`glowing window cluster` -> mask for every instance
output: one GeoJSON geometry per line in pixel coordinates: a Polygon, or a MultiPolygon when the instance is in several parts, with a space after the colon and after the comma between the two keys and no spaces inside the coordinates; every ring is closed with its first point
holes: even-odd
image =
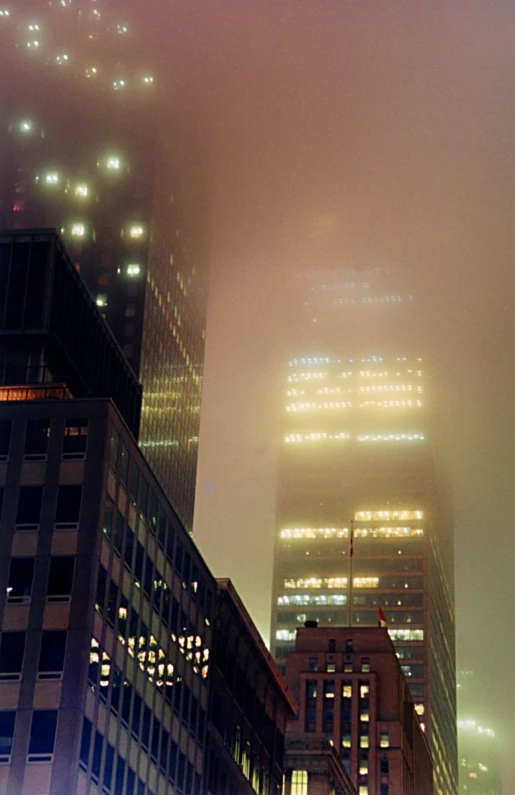
{"type": "Polygon", "coordinates": [[[28,120],[24,120],[20,122],[19,127],[19,131],[23,133],[29,133],[33,131],[33,125],[31,121],[28,120]]]}
{"type": "Polygon", "coordinates": [[[331,434],[323,432],[310,432],[312,433],[302,434],[296,433],[287,435],[284,440],[287,443],[313,442],[326,440],[333,441],[341,441],[350,439],[350,434],[343,432],[336,434],[331,434]]]}
{"type": "Polygon", "coordinates": [[[377,527],[375,528],[357,528],[355,531],[355,537],[372,538],[397,538],[420,537],[424,536],[424,530],[419,528],[403,527],[377,527]]]}
{"type": "Polygon", "coordinates": [[[79,198],[87,198],[89,195],[89,186],[83,183],[81,183],[76,185],[75,190],[75,196],[79,198]]]}
{"type": "Polygon", "coordinates": [[[10,15],[10,13],[8,9],[4,8],[2,9],[0,9],[0,17],[9,17],[10,15]]]}
{"type": "Polygon", "coordinates": [[[143,78],[143,82],[145,85],[149,85],[153,84],[154,80],[153,76],[149,75],[145,75],[143,78]]]}
{"type": "Polygon", "coordinates": [[[280,531],[280,538],[283,539],[336,539],[348,537],[349,533],[348,528],[336,528],[285,528],[280,531]]]}
{"type": "Polygon", "coordinates": [[[340,409],[344,408],[348,408],[353,405],[347,401],[332,401],[330,402],[317,402],[295,403],[290,404],[285,408],[289,412],[294,412],[310,410],[340,409]]]}
{"type": "Polygon", "coordinates": [[[390,434],[361,434],[356,437],[358,442],[381,442],[404,441],[424,441],[426,436],[422,433],[392,433],[390,434]]]}
{"type": "Polygon", "coordinates": [[[393,629],[389,628],[388,631],[390,637],[392,641],[424,641],[424,629],[393,629]]]}
{"type": "Polygon", "coordinates": [[[55,185],[59,183],[60,181],[60,175],[56,172],[49,172],[45,175],[44,180],[45,184],[50,185],[55,185]]]}
{"type": "Polygon", "coordinates": [[[136,263],[132,263],[132,264],[127,265],[126,272],[127,270],[127,275],[132,278],[134,278],[138,277],[141,273],[141,267],[140,265],[136,263]]]}
{"type": "Polygon", "coordinates": [[[415,391],[422,394],[423,389],[421,385],[416,386],[409,384],[389,384],[387,385],[359,386],[359,391],[362,393],[374,393],[397,392],[411,392],[415,391]]]}
{"type": "Polygon", "coordinates": [[[371,400],[360,403],[360,408],[376,407],[381,408],[403,408],[422,407],[422,401],[418,400],[392,400],[376,401],[371,400]]]}
{"type": "Polygon", "coordinates": [[[377,588],[379,584],[379,577],[358,577],[353,579],[354,586],[358,588],[377,588]]]}
{"type": "Polygon", "coordinates": [[[276,640],[281,641],[288,641],[295,640],[296,634],[296,630],[280,629],[276,631],[276,640]]]}
{"type": "Polygon", "coordinates": [[[458,728],[462,730],[472,730],[476,731],[479,735],[486,736],[491,738],[495,738],[495,732],[492,728],[483,727],[476,722],[478,721],[471,719],[458,721],[458,728]]]}
{"type": "Polygon", "coordinates": [[[347,588],[348,577],[340,577],[322,578],[312,577],[310,578],[300,578],[296,579],[292,578],[286,578],[284,581],[284,589],[318,589],[325,587],[330,589],[337,588],[347,588]]]}
{"type": "Polygon", "coordinates": [[[424,511],[418,510],[398,509],[400,510],[359,511],[355,512],[354,519],[357,521],[380,521],[408,520],[424,519],[424,511]]]}
{"type": "Polygon", "coordinates": [[[81,238],[85,236],[86,230],[85,224],[81,223],[72,223],[70,232],[73,237],[81,238]]]}
{"type": "Polygon", "coordinates": [[[134,225],[130,227],[129,231],[129,235],[131,239],[140,239],[144,234],[144,227],[141,225],[134,225]]]}
{"type": "Polygon", "coordinates": [[[292,595],[285,595],[279,596],[277,602],[279,606],[298,606],[313,605],[317,606],[332,605],[342,606],[346,604],[348,598],[343,594],[331,594],[327,595],[315,594],[296,594],[292,595]]]}
{"type": "Polygon", "coordinates": [[[68,54],[67,53],[63,53],[57,55],[55,60],[58,65],[65,65],[69,63],[70,59],[68,54]]]}

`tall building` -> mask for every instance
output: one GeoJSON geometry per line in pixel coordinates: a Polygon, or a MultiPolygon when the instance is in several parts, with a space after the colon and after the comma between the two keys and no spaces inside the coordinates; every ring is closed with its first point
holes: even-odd
{"type": "Polygon", "coordinates": [[[416,316],[412,295],[397,276],[379,268],[363,274],[354,271],[337,274],[308,274],[303,319],[311,349],[319,353],[290,360],[285,385],[283,434],[278,478],[272,609],[272,648],[277,661],[284,666],[285,655],[293,650],[296,628],[309,619],[336,626],[376,626],[378,606],[383,606],[394,643],[434,757],[435,791],[441,795],[454,795],[457,791],[453,523],[445,482],[438,467],[430,437],[428,380],[417,347],[417,336],[409,331],[416,316]],[[329,309],[326,315],[321,310],[325,301],[329,309]]]}
{"type": "Polygon", "coordinates": [[[478,701],[478,692],[473,671],[459,671],[458,680],[458,733],[459,755],[460,795],[501,795],[502,791],[500,760],[501,756],[499,741],[494,728],[481,715],[486,711],[478,701]]]}
{"type": "Polygon", "coordinates": [[[299,705],[298,716],[288,722],[285,773],[285,795],[321,795],[336,791],[336,779],[340,779],[340,791],[345,795],[355,792],[359,795],[433,795],[431,755],[414,708],[394,647],[385,629],[319,627],[314,626],[298,629],[294,651],[287,659],[287,681],[299,705]],[[332,771],[336,770],[339,756],[347,777],[332,775],[333,783],[330,790],[329,769],[321,767],[319,757],[321,740],[325,736],[337,750],[332,771]]]}
{"type": "Polygon", "coordinates": [[[203,158],[193,136],[184,131],[189,119],[179,121],[172,77],[163,71],[159,46],[153,46],[152,14],[134,4],[111,0],[100,6],[93,0],[42,3],[29,0],[23,3],[5,3],[0,13],[0,41],[3,63],[0,78],[1,123],[0,128],[0,228],[57,227],[76,266],[144,388],[141,445],[187,527],[191,530],[195,486],[207,288],[207,246],[203,158]]]}
{"type": "Polygon", "coordinates": [[[213,650],[210,679],[210,702],[208,711],[206,795],[278,795],[282,790],[286,724],[288,718],[296,714],[297,706],[256,628],[230,580],[218,579],[213,650]]]}

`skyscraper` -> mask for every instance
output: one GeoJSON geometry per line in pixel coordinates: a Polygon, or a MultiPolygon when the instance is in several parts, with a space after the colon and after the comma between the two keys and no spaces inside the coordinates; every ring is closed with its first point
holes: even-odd
{"type": "Polygon", "coordinates": [[[148,34],[149,14],[116,0],[100,5],[90,0],[78,2],[5,4],[0,14],[0,39],[3,61],[0,90],[3,111],[0,135],[0,228],[57,227],[76,265],[144,388],[141,445],[186,525],[191,529],[196,468],[207,288],[207,258],[202,185],[202,159],[189,136],[188,158],[183,157],[184,137],[173,100],[173,86],[164,78],[158,47],[152,51],[148,34]]]}
{"type": "Polygon", "coordinates": [[[325,625],[376,626],[378,609],[382,605],[415,704],[433,750],[436,793],[456,793],[457,785],[453,544],[452,518],[445,485],[432,448],[427,413],[427,379],[414,334],[409,332],[414,314],[412,293],[388,269],[375,269],[366,273],[351,271],[309,275],[304,319],[311,336],[310,350],[317,349],[318,354],[291,359],[288,366],[277,500],[277,525],[274,564],[272,620],[272,645],[277,660],[284,665],[284,655],[293,649],[296,627],[310,619],[325,625]]]}

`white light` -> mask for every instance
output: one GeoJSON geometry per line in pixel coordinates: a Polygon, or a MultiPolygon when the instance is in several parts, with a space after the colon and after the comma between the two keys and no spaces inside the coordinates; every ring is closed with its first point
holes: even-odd
{"type": "Polygon", "coordinates": [[[99,294],[96,299],[96,305],[100,307],[105,307],[107,304],[107,295],[103,294],[99,294]]]}
{"type": "Polygon", "coordinates": [[[71,235],[75,237],[83,237],[85,234],[85,225],[81,223],[76,223],[71,225],[71,235]]]}
{"type": "Polygon", "coordinates": [[[131,277],[135,277],[141,274],[141,268],[139,264],[129,264],[127,267],[127,275],[131,277]]]}
{"type": "Polygon", "coordinates": [[[120,158],[113,156],[109,156],[107,159],[106,164],[108,169],[113,170],[119,170],[121,165],[120,158]]]}
{"type": "Polygon", "coordinates": [[[98,72],[97,68],[95,67],[90,67],[88,68],[87,68],[85,73],[87,78],[89,78],[97,74],[98,72]]]}
{"type": "Polygon", "coordinates": [[[154,82],[154,78],[151,76],[144,76],[143,81],[146,85],[151,84],[154,82]]]}
{"type": "Polygon", "coordinates": [[[50,172],[46,174],[45,179],[46,184],[50,185],[59,183],[59,175],[55,172],[50,172]]]}
{"type": "Polygon", "coordinates": [[[9,10],[5,9],[0,9],[0,16],[10,17],[10,13],[9,10]]]}
{"type": "Polygon", "coordinates": [[[89,189],[87,185],[83,184],[78,184],[76,187],[75,191],[75,195],[78,197],[83,198],[87,197],[89,194],[89,189]]]}
{"type": "Polygon", "coordinates": [[[126,24],[118,24],[117,26],[117,30],[118,34],[124,34],[128,32],[128,25],[126,24]]]}
{"type": "Polygon", "coordinates": [[[65,53],[56,56],[56,62],[61,65],[67,63],[69,60],[69,56],[65,53]]]}
{"type": "Polygon", "coordinates": [[[31,31],[40,31],[39,24],[33,23],[28,25],[28,30],[31,31]]]}
{"type": "Polygon", "coordinates": [[[113,87],[115,91],[125,88],[126,84],[124,80],[120,79],[113,82],[113,87]]]}
{"type": "Polygon", "coordinates": [[[129,233],[131,238],[133,239],[137,239],[142,237],[144,233],[144,231],[143,227],[139,225],[135,225],[130,228],[130,232],[129,233]]]}
{"type": "Polygon", "coordinates": [[[28,132],[32,131],[32,122],[28,121],[22,121],[19,126],[20,131],[23,132],[28,132]]]}
{"type": "Polygon", "coordinates": [[[39,48],[39,41],[37,40],[31,40],[27,42],[27,48],[39,48]]]}

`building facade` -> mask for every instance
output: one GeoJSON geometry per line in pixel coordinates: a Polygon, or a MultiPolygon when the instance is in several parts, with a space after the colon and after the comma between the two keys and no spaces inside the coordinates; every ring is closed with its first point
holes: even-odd
{"type": "Polygon", "coordinates": [[[433,795],[431,755],[422,730],[394,647],[385,629],[314,627],[298,629],[294,652],[287,658],[286,679],[299,705],[298,718],[289,721],[287,736],[286,795],[309,795],[320,792],[356,792],[360,795],[433,795]],[[313,764],[313,747],[319,745],[324,734],[348,775],[346,789],[333,778],[333,789],[322,789],[319,766],[313,764]]]}
{"type": "Polygon", "coordinates": [[[109,2],[100,9],[93,0],[45,4],[29,1],[5,6],[0,17],[0,41],[3,63],[0,79],[0,99],[3,109],[0,133],[0,229],[55,227],[63,237],[72,259],[145,390],[141,434],[141,446],[189,530],[192,524],[197,451],[207,292],[208,266],[203,160],[193,136],[189,136],[187,155],[183,157],[186,120],[178,123],[171,76],[164,73],[160,55],[165,49],[151,44],[155,37],[150,14],[140,12],[128,3],[109,2]]]}
{"type": "Polygon", "coordinates": [[[460,795],[502,795],[501,768],[501,752],[499,740],[495,730],[483,716],[489,703],[482,705],[478,699],[478,691],[474,672],[470,670],[460,670],[458,677],[458,732],[459,754],[460,795]]]}
{"type": "Polygon", "coordinates": [[[279,795],[282,788],[286,725],[287,719],[296,712],[296,705],[272,658],[230,580],[218,580],[217,585],[216,614],[214,632],[214,645],[210,678],[210,702],[208,717],[206,795],[279,795]]]}
{"type": "Polygon", "coordinates": [[[377,626],[377,607],[382,607],[419,715],[434,756],[435,791],[444,795],[457,793],[457,767],[453,520],[446,485],[432,444],[430,418],[436,402],[411,328],[416,314],[410,288],[381,268],[362,273],[356,271],[308,275],[303,320],[312,337],[309,348],[328,353],[290,359],[286,377],[277,495],[271,639],[274,656],[283,669],[285,657],[294,647],[296,629],[309,619],[336,626],[377,626]]]}

